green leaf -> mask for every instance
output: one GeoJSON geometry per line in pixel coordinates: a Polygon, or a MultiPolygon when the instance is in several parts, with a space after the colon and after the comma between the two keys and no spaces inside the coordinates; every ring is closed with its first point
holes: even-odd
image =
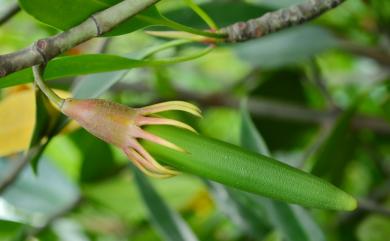
{"type": "MultiPolygon", "coordinates": [[[[66,30],[79,24],[96,12],[103,10],[121,1],[119,0],[72,0],[72,2],[65,0],[57,0],[54,5],[52,0],[19,0],[20,5],[24,10],[35,18],[44,23],[61,30],[66,30]]],[[[144,28],[151,25],[149,21],[145,20],[145,17],[157,19],[161,17],[157,9],[153,6],[125,21],[106,34],[106,36],[120,35],[135,31],[136,30],[144,28]]]]}
{"type": "MultiPolygon", "coordinates": [[[[244,21],[248,20],[252,18],[256,18],[269,11],[272,10],[271,8],[240,1],[231,1],[223,2],[213,1],[207,3],[201,4],[200,7],[217,23],[219,27],[223,27],[237,22],[244,21]]],[[[200,28],[209,28],[204,22],[195,12],[190,9],[186,7],[184,8],[178,9],[166,12],[164,12],[164,15],[171,19],[189,26],[200,28]]]]}
{"type": "Polygon", "coordinates": [[[0,240],[5,241],[14,241],[15,239],[21,232],[23,230],[24,224],[16,222],[5,220],[0,220],[0,240]]]}
{"type": "MultiPolygon", "coordinates": [[[[286,204],[282,202],[270,200],[269,199],[252,196],[253,201],[264,210],[265,210],[269,221],[277,229],[281,232],[286,240],[293,241],[310,241],[325,240],[324,234],[312,218],[303,208],[286,204]]],[[[256,129],[254,124],[251,119],[247,111],[244,106],[241,110],[242,121],[241,136],[241,140],[242,146],[249,149],[269,156],[270,153],[263,139],[260,134],[256,129]]]]}
{"type": "Polygon", "coordinates": [[[267,156],[271,155],[269,150],[263,138],[257,130],[253,122],[252,121],[250,116],[244,105],[241,108],[241,131],[240,140],[241,146],[249,150],[251,150],[267,156]]]}
{"type": "MultiPolygon", "coordinates": [[[[141,197],[139,197],[136,185],[132,183],[133,179],[129,177],[128,172],[125,172],[124,175],[118,175],[100,182],[89,183],[83,184],[83,192],[87,199],[110,210],[118,215],[123,219],[129,222],[134,223],[141,222],[146,219],[147,214],[144,206],[144,202],[141,197]],[[129,208],[129,203],[131,203],[131,208],[129,208]]],[[[205,189],[203,183],[198,180],[187,175],[181,175],[174,178],[164,179],[151,179],[153,186],[167,203],[175,210],[181,209],[193,201],[198,193],[203,193],[205,189]]]]}
{"type": "Polygon", "coordinates": [[[315,154],[312,160],[314,164],[311,170],[311,173],[317,176],[326,177],[337,185],[341,183],[345,168],[347,164],[352,158],[354,149],[355,139],[352,134],[350,127],[351,121],[355,114],[358,104],[357,102],[353,104],[338,117],[326,139],[324,142],[315,154]]]}
{"type": "Polygon", "coordinates": [[[194,241],[198,240],[191,230],[177,212],[170,209],[164,201],[155,190],[144,175],[137,169],[133,167],[136,182],[140,193],[146,205],[151,221],[163,239],[167,241],[181,241],[183,240],[194,241]]]}
{"type": "Polygon", "coordinates": [[[228,185],[246,191],[273,198],[279,200],[298,204],[309,207],[339,210],[352,210],[356,208],[356,201],[353,197],[327,182],[319,178],[260,154],[244,150],[236,146],[199,135],[189,131],[167,126],[153,126],[146,129],[159,136],[183,148],[187,152],[179,152],[161,145],[145,141],[143,145],[163,163],[173,167],[181,171],[190,173],[228,185]]]}
{"type": "MultiPolygon", "coordinates": [[[[49,62],[46,68],[44,76],[44,80],[50,80],[58,78],[96,73],[129,69],[136,67],[145,66],[150,63],[147,61],[136,60],[114,55],[102,54],[89,54],[91,55],[71,56],[63,57],[55,59],[49,62]]],[[[32,69],[26,69],[2,78],[0,78],[0,88],[32,82],[33,78],[32,69]]]]}
{"type": "Polygon", "coordinates": [[[251,201],[251,197],[240,191],[232,188],[227,187],[221,184],[211,181],[206,181],[207,184],[211,193],[219,208],[242,232],[249,235],[254,238],[258,239],[263,238],[269,233],[270,229],[270,225],[267,220],[265,214],[264,210],[260,208],[256,204],[255,207],[251,201]]]}
{"type": "MultiPolygon", "coordinates": [[[[149,66],[156,66],[181,62],[188,61],[202,56],[210,52],[213,48],[206,48],[200,51],[197,51],[189,55],[163,59],[153,60],[137,60],[115,55],[103,54],[92,54],[77,56],[68,56],[55,59],[49,62],[45,70],[44,77],[45,80],[49,80],[58,78],[75,76],[88,74],[131,69],[136,67],[149,66]]],[[[33,76],[32,69],[30,68],[12,74],[6,77],[0,78],[0,88],[2,88],[32,82],[33,80],[33,76]]]]}

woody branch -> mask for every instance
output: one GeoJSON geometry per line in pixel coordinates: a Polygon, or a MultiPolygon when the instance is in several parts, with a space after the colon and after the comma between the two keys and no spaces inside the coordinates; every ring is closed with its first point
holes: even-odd
{"type": "Polygon", "coordinates": [[[227,34],[226,42],[241,42],[256,38],[262,37],[271,33],[276,32],[289,27],[301,24],[319,16],[329,10],[343,3],[346,0],[310,0],[305,2],[271,12],[265,14],[259,18],[251,19],[245,22],[239,22],[221,29],[222,32],[227,34]]]}

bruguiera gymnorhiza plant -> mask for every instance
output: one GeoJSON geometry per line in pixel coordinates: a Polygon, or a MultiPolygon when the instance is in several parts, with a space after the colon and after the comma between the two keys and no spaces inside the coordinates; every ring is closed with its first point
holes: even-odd
{"type": "Polygon", "coordinates": [[[132,108],[105,100],[97,99],[62,99],[46,86],[42,78],[43,67],[34,65],[33,70],[35,81],[39,87],[47,96],[64,114],[78,122],[85,129],[97,137],[122,149],[133,163],[146,174],[155,177],[169,177],[177,175],[179,171],[190,173],[247,191],[276,199],[309,207],[337,210],[354,210],[357,205],[355,198],[322,179],[262,155],[244,150],[242,148],[197,134],[191,126],[175,120],[149,116],[155,113],[171,110],[181,110],[200,117],[200,112],[197,107],[189,103],[180,101],[166,102],[140,108],[132,108]]]}

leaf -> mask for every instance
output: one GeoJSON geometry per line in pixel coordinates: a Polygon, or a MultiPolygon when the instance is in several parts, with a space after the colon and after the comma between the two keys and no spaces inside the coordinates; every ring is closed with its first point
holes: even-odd
{"type": "Polygon", "coordinates": [[[265,141],[257,130],[253,122],[252,121],[250,116],[244,104],[241,108],[241,133],[240,138],[241,146],[250,150],[269,156],[271,155],[269,150],[265,143],[265,141]]]}
{"type": "MultiPolygon", "coordinates": [[[[153,66],[157,66],[177,62],[187,61],[191,59],[196,58],[208,53],[211,49],[207,48],[192,55],[169,59],[170,58],[159,60],[137,60],[115,55],[103,54],[92,54],[76,56],[70,56],[57,58],[49,62],[46,68],[44,75],[44,80],[50,80],[58,78],[105,72],[123,70],[128,70],[136,67],[153,66]]],[[[32,82],[33,78],[32,69],[28,68],[14,73],[0,79],[0,89],[11,86],[32,82]]],[[[122,78],[119,73],[119,79],[122,78]]],[[[111,82],[115,84],[115,81],[111,82]]]]}
{"type": "Polygon", "coordinates": [[[198,240],[196,237],[178,213],[169,208],[142,173],[137,169],[133,167],[136,182],[137,182],[138,189],[147,207],[151,221],[154,225],[161,236],[167,241],[194,241],[198,240]]]}
{"type": "Polygon", "coordinates": [[[340,184],[347,164],[351,160],[354,147],[354,139],[351,132],[350,127],[351,120],[355,114],[357,108],[358,102],[356,102],[340,115],[334,124],[327,138],[315,154],[312,161],[315,162],[310,172],[315,175],[323,177],[328,177],[335,185],[340,184]]]}
{"type": "Polygon", "coordinates": [[[225,215],[244,233],[249,235],[254,238],[259,239],[265,237],[270,230],[270,225],[266,218],[265,214],[263,209],[259,208],[248,201],[248,197],[245,193],[235,189],[230,188],[218,183],[211,181],[206,181],[207,184],[212,195],[218,206],[225,215]]]}
{"type": "MultiPolygon", "coordinates": [[[[83,185],[83,192],[88,200],[90,200],[110,210],[118,215],[125,220],[131,223],[136,223],[141,222],[146,219],[147,214],[144,208],[145,204],[141,197],[138,194],[137,185],[136,185],[129,181],[132,180],[127,174],[129,172],[125,172],[126,175],[117,175],[114,177],[104,180],[101,182],[87,183],[83,185]],[[131,208],[129,208],[129,203],[131,204],[131,208]]],[[[154,187],[166,202],[168,202],[175,210],[184,208],[195,199],[198,193],[203,193],[205,189],[200,181],[187,175],[181,175],[174,178],[166,179],[152,179],[153,188],[154,187]]]]}
{"type": "Polygon", "coordinates": [[[323,28],[307,25],[304,26],[296,27],[271,34],[261,38],[237,44],[234,44],[233,48],[239,57],[248,62],[252,65],[264,68],[273,68],[288,65],[296,64],[324,51],[338,46],[338,42],[332,34],[323,28]]]}
{"type": "MultiPolygon", "coordinates": [[[[149,61],[143,61],[131,59],[114,55],[100,54],[89,54],[91,55],[71,56],[63,57],[55,59],[49,62],[46,68],[44,76],[44,80],[50,80],[58,78],[102,72],[114,71],[149,65],[149,61]]],[[[26,69],[2,78],[0,78],[0,88],[31,82],[33,81],[32,69],[26,69]]]]}
{"type": "Polygon", "coordinates": [[[24,225],[24,224],[16,222],[5,220],[1,220],[0,218],[0,240],[5,241],[14,241],[16,236],[20,234],[23,229],[24,225]]]}
{"type": "MultiPolygon", "coordinates": [[[[251,196],[255,203],[265,210],[269,221],[273,224],[273,226],[281,232],[286,240],[295,241],[303,241],[305,240],[310,241],[325,240],[324,234],[318,226],[306,211],[306,210],[300,207],[286,204],[285,203],[268,199],[251,196]]],[[[256,129],[254,124],[250,118],[249,114],[243,106],[241,109],[242,122],[241,135],[241,142],[243,146],[249,149],[269,156],[270,153],[263,139],[260,134],[256,129]]]]}
{"type": "MultiPolygon", "coordinates": [[[[44,23],[61,30],[66,30],[79,24],[96,12],[100,11],[120,2],[120,0],[72,0],[71,4],[66,0],[57,0],[55,4],[50,0],[19,0],[20,5],[24,10],[35,18],[44,23]]],[[[132,32],[136,30],[144,28],[151,25],[149,21],[148,21],[141,17],[146,17],[156,19],[160,18],[160,14],[156,8],[152,6],[132,18],[125,21],[105,35],[108,36],[120,35],[132,32]]]]}
{"type": "MultiPolygon", "coordinates": [[[[252,18],[256,18],[267,12],[273,9],[259,5],[256,5],[245,2],[238,1],[234,1],[220,2],[214,1],[201,4],[200,7],[220,26],[218,27],[223,27],[237,22],[244,21],[248,20],[252,18]]],[[[164,15],[178,22],[191,26],[201,28],[208,28],[207,26],[198,15],[188,8],[182,8],[180,9],[164,12],[164,15]]]]}
{"type": "MultiPolygon", "coordinates": [[[[0,126],[3,126],[0,129],[0,156],[5,156],[26,150],[29,146],[31,139],[35,123],[36,109],[34,91],[32,87],[24,87],[25,89],[10,93],[11,94],[5,96],[0,102],[0,126]],[[8,137],[12,136],[12,138],[8,137]]],[[[66,92],[56,90],[56,92],[65,97],[70,95],[66,92]]]]}
{"type": "Polygon", "coordinates": [[[35,105],[34,102],[34,93],[32,89],[29,89],[11,94],[0,101],[0,140],[0,156],[5,156],[19,152],[28,148],[34,126],[35,105]]]}

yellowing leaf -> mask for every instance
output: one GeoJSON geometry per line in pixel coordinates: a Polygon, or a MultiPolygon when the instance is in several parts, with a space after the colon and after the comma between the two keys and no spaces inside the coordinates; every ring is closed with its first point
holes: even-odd
{"type": "MultiPolygon", "coordinates": [[[[0,102],[0,156],[4,156],[16,153],[27,149],[29,145],[35,123],[35,100],[33,88],[28,87],[7,92],[4,98],[0,102]]],[[[57,91],[62,97],[70,96],[69,92],[61,91],[57,91]]]]}

